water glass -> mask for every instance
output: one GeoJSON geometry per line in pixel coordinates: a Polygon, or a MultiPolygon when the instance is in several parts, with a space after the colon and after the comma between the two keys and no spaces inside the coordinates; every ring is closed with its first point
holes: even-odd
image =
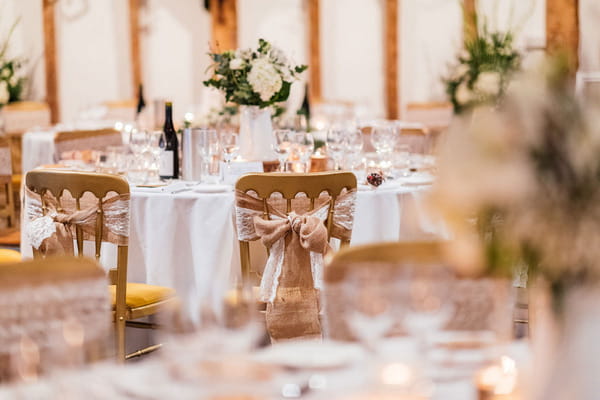
{"type": "Polygon", "coordinates": [[[147,149],[149,145],[149,133],[143,130],[131,129],[129,136],[129,145],[131,150],[135,155],[139,155],[147,149]]]}
{"type": "Polygon", "coordinates": [[[294,138],[293,137],[293,131],[285,129],[274,130],[275,139],[275,143],[273,145],[273,149],[276,154],[279,161],[279,168],[281,172],[286,172],[286,165],[291,151],[294,138]]]}
{"type": "Polygon", "coordinates": [[[237,157],[239,150],[239,137],[237,133],[226,131],[228,132],[222,132],[220,138],[220,147],[222,151],[223,157],[229,169],[231,161],[237,157]]]}
{"type": "Polygon", "coordinates": [[[151,182],[157,182],[161,179],[159,177],[160,161],[160,157],[161,151],[164,146],[166,142],[163,131],[157,130],[148,133],[148,141],[149,143],[148,150],[150,153],[150,160],[148,176],[148,180],[151,182]]]}
{"type": "Polygon", "coordinates": [[[305,132],[297,132],[295,135],[295,145],[298,156],[303,168],[303,172],[308,172],[308,163],[310,158],[314,151],[314,140],[313,136],[309,133],[305,132]]]}
{"type": "Polygon", "coordinates": [[[216,130],[211,130],[201,129],[198,135],[197,150],[201,160],[201,168],[200,181],[206,183],[217,183],[219,178],[218,158],[219,154],[219,138],[216,130]]]}
{"type": "Polygon", "coordinates": [[[326,142],[328,152],[331,156],[334,162],[334,170],[339,170],[341,161],[343,157],[345,149],[344,135],[344,131],[341,129],[330,129],[327,131],[326,142]]]}

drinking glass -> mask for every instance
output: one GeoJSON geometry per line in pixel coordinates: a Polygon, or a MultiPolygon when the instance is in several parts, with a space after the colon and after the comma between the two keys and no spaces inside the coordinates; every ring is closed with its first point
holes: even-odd
{"type": "Polygon", "coordinates": [[[361,129],[351,129],[346,133],[345,138],[347,145],[347,152],[353,154],[361,153],[363,149],[364,143],[363,135],[361,129]]]}
{"type": "Polygon", "coordinates": [[[158,130],[156,131],[149,132],[149,144],[148,148],[151,155],[151,159],[149,169],[149,175],[148,179],[152,182],[157,182],[160,180],[159,176],[160,162],[160,158],[161,150],[163,149],[166,142],[163,131],[158,130]]]}
{"type": "Polygon", "coordinates": [[[197,146],[198,153],[201,159],[201,181],[208,183],[216,183],[214,178],[215,174],[214,171],[219,168],[215,168],[215,159],[219,154],[219,138],[216,130],[209,130],[203,129],[199,131],[197,146]]]}
{"type": "Polygon", "coordinates": [[[238,155],[239,147],[238,134],[233,132],[222,132],[220,138],[220,146],[223,154],[223,158],[227,164],[228,169],[230,169],[230,164],[232,160],[238,155]]]}
{"type": "Polygon", "coordinates": [[[395,143],[396,138],[396,134],[395,129],[391,126],[384,125],[380,126],[374,127],[373,131],[371,135],[371,139],[372,143],[375,148],[377,153],[383,156],[387,156],[393,151],[395,143]]]}
{"type": "Polygon", "coordinates": [[[303,172],[308,172],[308,164],[310,157],[314,151],[314,140],[313,136],[309,133],[305,132],[297,132],[295,135],[295,144],[297,149],[297,153],[302,164],[303,172]]]}
{"type": "Polygon", "coordinates": [[[149,144],[149,137],[148,132],[143,130],[131,129],[129,136],[129,145],[131,150],[135,155],[139,155],[148,148],[149,144]]]}
{"type": "Polygon", "coordinates": [[[334,170],[340,170],[340,163],[343,156],[345,147],[344,138],[344,130],[335,128],[337,129],[329,129],[327,132],[326,143],[328,152],[331,156],[334,162],[334,170]]]}
{"type": "Polygon", "coordinates": [[[286,172],[286,164],[292,147],[293,141],[292,131],[287,129],[281,129],[279,130],[275,130],[274,133],[276,141],[273,145],[273,149],[276,154],[279,161],[279,168],[281,172],[286,172]]]}
{"type": "Polygon", "coordinates": [[[394,156],[394,166],[399,172],[401,176],[405,177],[410,175],[410,170],[412,162],[410,152],[410,146],[407,144],[398,144],[396,147],[396,152],[394,156]]]}

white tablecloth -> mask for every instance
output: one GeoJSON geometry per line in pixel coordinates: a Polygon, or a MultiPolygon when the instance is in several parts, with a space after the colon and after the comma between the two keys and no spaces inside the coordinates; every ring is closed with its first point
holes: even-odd
{"type": "Polygon", "coordinates": [[[86,121],[70,124],[60,124],[44,130],[34,130],[26,132],[23,136],[22,143],[22,168],[23,174],[39,166],[47,164],[52,164],[58,161],[55,157],[55,144],[54,139],[57,132],[77,130],[92,130],[113,127],[115,122],[107,121],[86,121]]]}
{"type": "MultiPolygon", "coordinates": [[[[234,203],[234,191],[219,193],[198,193],[190,191],[175,194],[165,191],[133,188],[132,190],[128,272],[128,281],[167,286],[175,289],[190,314],[194,315],[201,303],[209,299],[216,299],[234,282],[240,271],[239,250],[236,234],[233,209],[234,203]]],[[[358,192],[351,245],[385,241],[428,239],[446,237],[445,230],[440,219],[433,216],[424,208],[428,186],[396,186],[358,192]]],[[[24,257],[31,256],[31,249],[24,234],[22,240],[22,252],[24,257]]],[[[26,220],[21,231],[26,232],[26,220]]],[[[105,255],[112,257],[110,250],[105,255]]]]}

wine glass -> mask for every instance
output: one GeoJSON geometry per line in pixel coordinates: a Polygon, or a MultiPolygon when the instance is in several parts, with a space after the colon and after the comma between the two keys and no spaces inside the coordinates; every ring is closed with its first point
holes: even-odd
{"type": "Polygon", "coordinates": [[[161,151],[164,147],[166,143],[166,140],[164,136],[164,132],[160,130],[156,130],[148,133],[149,136],[148,141],[149,144],[148,147],[151,157],[149,175],[148,179],[152,182],[159,182],[160,157],[161,151]]]}
{"type": "Polygon", "coordinates": [[[372,143],[375,148],[377,153],[383,156],[388,155],[393,151],[395,143],[395,129],[391,126],[386,125],[375,127],[371,135],[371,139],[372,143]]]}
{"type": "Polygon", "coordinates": [[[239,137],[237,133],[233,132],[222,132],[220,138],[220,146],[222,151],[223,157],[227,165],[228,169],[230,169],[230,164],[232,160],[237,157],[239,149],[239,137]]]}
{"type": "Polygon", "coordinates": [[[340,170],[340,163],[344,153],[345,144],[344,141],[344,131],[341,129],[334,128],[328,130],[326,140],[327,149],[329,153],[333,159],[334,163],[334,170],[340,170]]]}
{"type": "Polygon", "coordinates": [[[276,154],[279,161],[279,168],[281,172],[286,172],[286,163],[289,157],[293,140],[292,131],[287,129],[280,129],[274,131],[276,141],[273,145],[273,149],[276,154]]]}
{"type": "Polygon", "coordinates": [[[149,137],[148,132],[143,130],[131,129],[129,136],[129,144],[130,148],[134,155],[138,156],[148,148],[149,144],[149,137]]]}
{"type": "Polygon", "coordinates": [[[362,152],[364,144],[364,141],[362,131],[359,129],[351,129],[346,133],[345,138],[347,145],[347,151],[352,154],[357,154],[362,152]]]}
{"type": "Polygon", "coordinates": [[[314,140],[313,136],[309,133],[305,132],[297,132],[295,135],[295,143],[297,150],[298,155],[303,168],[303,172],[308,172],[308,162],[314,150],[314,140]]]}

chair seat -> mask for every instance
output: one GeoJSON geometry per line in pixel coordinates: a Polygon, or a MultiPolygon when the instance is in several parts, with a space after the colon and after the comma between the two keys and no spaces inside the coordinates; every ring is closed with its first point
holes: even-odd
{"type": "Polygon", "coordinates": [[[0,263],[9,263],[20,262],[22,259],[21,253],[15,250],[7,249],[0,249],[0,263]]]}
{"type": "Polygon", "coordinates": [[[21,233],[18,229],[13,231],[5,233],[1,232],[0,233],[0,245],[7,246],[18,246],[20,245],[21,233]]]}
{"type": "MultiPolygon", "coordinates": [[[[145,284],[137,283],[127,283],[126,296],[126,304],[128,308],[132,309],[149,305],[172,298],[176,294],[173,289],[166,287],[145,284]]],[[[113,307],[116,305],[116,285],[109,285],[110,294],[113,307]]]]}

